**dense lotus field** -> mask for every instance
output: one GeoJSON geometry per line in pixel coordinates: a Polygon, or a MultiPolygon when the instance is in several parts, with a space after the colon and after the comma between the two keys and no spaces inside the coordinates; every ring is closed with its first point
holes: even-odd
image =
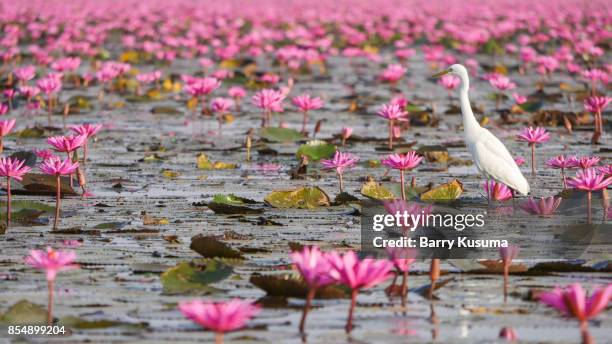
{"type": "MultiPolygon", "coordinates": [[[[612,167],[610,100],[612,4],[606,0],[492,1],[460,0],[258,1],[13,0],[0,2],[0,200],[0,343],[397,343],[608,343],[612,342],[610,239],[612,167]],[[388,214],[474,214],[485,223],[478,234],[511,242],[507,247],[490,247],[487,255],[427,255],[415,248],[388,247],[371,256],[367,237],[373,209],[388,214]]],[[[402,239],[429,228],[415,221],[398,225],[402,239]]]]}

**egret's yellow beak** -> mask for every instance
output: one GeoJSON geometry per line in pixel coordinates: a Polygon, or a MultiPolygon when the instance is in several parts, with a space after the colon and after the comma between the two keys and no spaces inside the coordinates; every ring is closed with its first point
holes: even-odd
{"type": "Polygon", "coordinates": [[[441,71],[431,76],[431,78],[436,78],[440,77],[449,73],[449,71],[448,70],[444,70],[442,71],[441,71]]]}

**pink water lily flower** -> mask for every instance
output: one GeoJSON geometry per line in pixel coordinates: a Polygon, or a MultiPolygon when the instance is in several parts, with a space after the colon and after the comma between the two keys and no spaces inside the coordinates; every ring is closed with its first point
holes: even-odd
{"type": "Polygon", "coordinates": [[[40,164],[39,168],[44,174],[51,175],[56,177],[56,202],[55,217],[53,227],[54,231],[57,227],[59,222],[60,209],[61,189],[61,175],[70,175],[74,173],[79,166],[78,162],[72,162],[70,158],[66,158],[63,162],[60,158],[52,158],[46,160],[41,164],[40,164]]]}
{"type": "Polygon", "coordinates": [[[33,79],[36,75],[36,67],[32,65],[26,65],[28,66],[23,66],[16,69],[12,71],[16,78],[24,84],[28,81],[33,79]]]}
{"type": "Polygon", "coordinates": [[[556,287],[553,291],[540,294],[539,301],[542,303],[555,308],[560,311],[563,315],[576,318],[585,329],[588,325],[588,321],[594,318],[600,313],[606,309],[612,296],[612,284],[609,284],[605,287],[595,288],[590,297],[587,297],[584,289],[579,283],[575,283],[562,288],[556,287]]]}
{"type": "Polygon", "coordinates": [[[576,156],[571,156],[567,157],[560,155],[555,157],[548,160],[545,164],[550,167],[556,169],[561,169],[561,175],[564,189],[567,188],[565,172],[566,169],[574,167],[575,165],[574,161],[576,160],[576,156]]]}
{"type": "Polygon", "coordinates": [[[607,177],[612,177],[612,164],[608,164],[608,165],[603,166],[599,168],[599,173],[607,177]]]}
{"type": "Polygon", "coordinates": [[[76,254],[72,251],[58,251],[51,248],[47,247],[46,251],[40,250],[34,250],[30,251],[30,255],[25,258],[25,263],[37,269],[44,270],[46,273],[46,277],[48,285],[48,296],[47,319],[48,326],[53,324],[53,305],[54,285],[57,274],[61,272],[80,268],[77,264],[73,264],[76,259],[76,254]]]}
{"type": "Polygon", "coordinates": [[[6,215],[6,223],[7,231],[10,226],[11,218],[11,205],[12,201],[11,188],[11,179],[14,179],[18,181],[22,180],[24,175],[31,171],[31,168],[25,165],[25,161],[14,158],[9,157],[7,158],[0,158],[0,177],[6,177],[7,202],[6,215]]]}
{"type": "MultiPolygon", "coordinates": [[[[84,136],[85,139],[82,145],[83,149],[83,163],[85,164],[87,160],[88,152],[88,141],[90,137],[96,136],[103,126],[102,124],[94,124],[84,123],[86,124],[76,125],[68,127],[79,136],[84,136]]],[[[73,143],[78,143],[77,141],[73,143]]]]}
{"type": "Polygon", "coordinates": [[[246,91],[243,87],[237,86],[231,86],[228,91],[228,95],[233,98],[235,104],[236,110],[236,111],[240,111],[240,105],[242,100],[246,95],[246,91]]]}
{"type": "Polygon", "coordinates": [[[341,133],[341,145],[344,146],[345,146],[346,142],[351,136],[353,132],[353,129],[349,127],[343,127],[341,133]]]}
{"type": "Polygon", "coordinates": [[[525,103],[527,101],[527,97],[519,94],[517,93],[512,93],[512,97],[517,105],[521,105],[525,103]]]}
{"type": "Polygon", "coordinates": [[[407,117],[408,113],[399,105],[395,103],[391,103],[389,104],[384,104],[381,109],[377,113],[377,115],[388,120],[389,121],[388,140],[388,146],[389,150],[393,150],[393,139],[394,135],[395,121],[407,121],[407,117]]]}
{"type": "Polygon", "coordinates": [[[343,153],[339,151],[336,151],[333,158],[329,159],[321,160],[321,165],[322,163],[324,169],[335,169],[337,174],[339,178],[340,186],[340,192],[343,192],[343,172],[347,169],[352,167],[359,161],[358,157],[352,154],[348,153],[343,153]]]}
{"type": "Polygon", "coordinates": [[[178,307],[185,317],[191,320],[201,326],[214,332],[216,337],[215,342],[219,344],[223,342],[223,337],[224,333],[241,329],[246,326],[247,322],[261,311],[261,308],[250,301],[237,299],[233,299],[225,302],[207,302],[199,300],[187,301],[180,302],[178,307]]]}
{"type": "MultiPolygon", "coordinates": [[[[433,213],[433,206],[430,204],[421,206],[421,205],[415,202],[408,202],[402,199],[393,199],[395,200],[386,201],[382,204],[387,212],[392,215],[396,215],[398,213],[403,216],[405,212],[408,216],[413,215],[420,215],[424,216],[433,213]]],[[[403,227],[412,231],[416,230],[422,222],[414,223],[412,217],[408,217],[401,225],[403,227]]]]}
{"type": "Polygon", "coordinates": [[[304,95],[297,96],[292,99],[292,102],[303,114],[302,132],[305,133],[306,131],[306,126],[308,122],[308,112],[312,110],[316,110],[321,108],[324,104],[322,99],[318,97],[312,97],[308,94],[302,94],[304,95]]]}
{"type": "Polygon", "coordinates": [[[552,196],[547,198],[543,197],[538,201],[535,200],[531,197],[520,206],[524,211],[532,215],[536,215],[547,216],[554,214],[554,213],[560,204],[563,198],[557,197],[552,196]]]}
{"type": "Polygon", "coordinates": [[[517,140],[527,142],[531,148],[532,171],[532,175],[535,175],[536,171],[535,160],[535,148],[536,144],[540,144],[549,141],[550,137],[549,133],[545,129],[541,127],[533,128],[534,127],[529,127],[523,129],[521,133],[517,136],[517,140]]]}
{"type": "Polygon", "coordinates": [[[271,120],[271,116],[272,112],[283,112],[283,102],[286,96],[285,92],[279,90],[267,89],[263,89],[255,94],[252,98],[252,101],[254,105],[263,110],[262,117],[262,127],[268,126],[271,120]]]}
{"type": "Polygon", "coordinates": [[[402,65],[398,64],[394,64],[390,65],[381,73],[380,78],[383,81],[390,83],[394,85],[403,77],[406,72],[406,70],[402,65]]]}
{"type": "Polygon", "coordinates": [[[405,187],[404,172],[407,170],[411,170],[420,164],[423,158],[423,157],[418,154],[414,151],[410,151],[403,155],[401,154],[391,154],[385,159],[381,161],[382,164],[390,168],[400,170],[400,183],[402,196],[401,198],[405,200],[405,187]]]}
{"type": "Polygon", "coordinates": [[[567,182],[568,186],[575,189],[585,191],[587,192],[587,205],[588,223],[591,223],[591,215],[592,191],[598,191],[608,187],[608,185],[612,184],[612,176],[606,176],[602,174],[597,173],[596,169],[588,169],[586,170],[579,170],[575,177],[569,178],[567,182]]]}
{"type": "Polygon", "coordinates": [[[603,96],[603,97],[596,96],[592,96],[587,98],[584,102],[584,108],[588,111],[593,114],[595,118],[593,123],[595,124],[594,129],[593,135],[591,141],[593,144],[597,144],[599,141],[599,139],[603,132],[603,125],[602,112],[608,105],[612,101],[612,97],[603,96]]]}
{"type": "Polygon", "coordinates": [[[16,119],[11,119],[7,120],[0,120],[0,155],[3,151],[4,147],[4,137],[8,135],[13,129],[16,123],[16,119]]]}
{"type": "Polygon", "coordinates": [[[301,251],[295,252],[297,251],[292,252],[290,256],[293,264],[300,274],[308,287],[308,291],[306,297],[306,301],[299,327],[300,332],[303,333],[306,319],[312,301],[318,289],[324,287],[333,283],[334,281],[328,274],[330,267],[325,253],[321,252],[318,247],[312,246],[314,247],[304,247],[301,251]]]}
{"type": "Polygon", "coordinates": [[[509,90],[510,89],[514,89],[517,85],[513,82],[507,77],[503,75],[496,74],[496,76],[488,80],[491,85],[492,86],[498,90],[503,91],[509,90]]]}
{"type": "Polygon", "coordinates": [[[514,342],[518,340],[518,336],[513,328],[509,327],[505,327],[500,330],[498,337],[504,339],[509,342],[514,342]]]}
{"type": "Polygon", "coordinates": [[[487,181],[483,183],[484,192],[485,191],[489,200],[500,201],[506,201],[512,198],[512,193],[510,189],[505,185],[501,183],[498,183],[494,181],[487,181]]]}
{"type": "Polygon", "coordinates": [[[47,95],[48,120],[48,125],[51,126],[51,117],[53,109],[53,94],[57,93],[62,87],[61,80],[52,76],[48,76],[44,78],[37,81],[36,86],[43,92],[47,95]]]}
{"type": "Polygon", "coordinates": [[[438,81],[439,84],[444,87],[447,91],[453,90],[460,84],[460,80],[457,76],[447,74],[447,75],[442,76],[438,81]]]}
{"type": "Polygon", "coordinates": [[[368,258],[360,259],[354,251],[349,251],[343,254],[335,252],[328,253],[328,261],[330,265],[329,275],[339,283],[343,284],[351,289],[351,303],[347,323],[345,327],[346,332],[350,332],[352,329],[353,314],[356,303],[357,296],[360,290],[370,288],[388,279],[391,275],[391,270],[394,266],[390,261],[386,260],[368,258]]]}
{"type": "Polygon", "coordinates": [[[73,152],[84,145],[87,139],[87,135],[77,135],[73,136],[60,136],[50,137],[47,139],[47,143],[52,146],[55,151],[69,153],[73,152]]]}
{"type": "Polygon", "coordinates": [[[599,163],[601,159],[599,157],[595,156],[588,156],[577,158],[579,157],[572,156],[567,159],[568,161],[567,160],[568,167],[573,168],[579,168],[583,170],[589,169],[595,166],[599,163]]]}

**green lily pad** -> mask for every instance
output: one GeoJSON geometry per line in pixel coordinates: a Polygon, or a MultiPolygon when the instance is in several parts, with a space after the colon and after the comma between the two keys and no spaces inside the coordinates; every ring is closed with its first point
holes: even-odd
{"type": "Polygon", "coordinates": [[[13,133],[11,136],[15,136],[19,138],[40,138],[45,137],[47,133],[46,132],[44,128],[40,126],[34,126],[32,127],[28,127],[21,130],[13,133]]]}
{"type": "Polygon", "coordinates": [[[103,223],[100,223],[93,227],[95,229],[107,229],[118,230],[128,225],[128,222],[107,222],[103,223]]]}
{"type": "Polygon", "coordinates": [[[392,200],[397,197],[388,189],[371,178],[370,180],[363,184],[361,190],[361,194],[367,197],[378,200],[392,200]]]}
{"type": "Polygon", "coordinates": [[[319,160],[331,157],[336,151],[337,149],[335,145],[319,140],[312,140],[304,144],[299,147],[296,153],[296,157],[301,160],[302,154],[314,161],[319,161],[319,160]]]}
{"type": "Polygon", "coordinates": [[[534,112],[538,111],[542,108],[543,104],[543,102],[541,101],[530,101],[519,105],[520,109],[527,112],[534,112]]]}
{"type": "Polygon", "coordinates": [[[334,204],[338,204],[338,205],[350,203],[359,202],[358,198],[346,192],[342,192],[336,196],[334,200],[334,204]]]}
{"type": "Polygon", "coordinates": [[[220,281],[230,276],[233,271],[232,267],[218,260],[208,260],[206,261],[200,261],[182,262],[166,271],[160,276],[160,280],[163,286],[163,293],[167,295],[187,294],[192,295],[201,295],[213,293],[219,291],[218,289],[208,285],[220,281]]]}
{"type": "Polygon", "coordinates": [[[214,236],[206,236],[199,234],[191,238],[190,248],[205,258],[221,258],[242,259],[243,257],[241,253],[215,238],[214,236]]]}
{"type": "MultiPolygon", "coordinates": [[[[22,181],[14,181],[15,187],[12,191],[16,194],[43,195],[56,195],[56,176],[32,173],[28,173],[23,177],[22,181]]],[[[61,186],[60,190],[62,196],[71,195],[77,195],[76,191],[70,186],[70,180],[68,176],[61,176],[61,186]]],[[[76,177],[73,183],[76,184],[76,177]]]]}
{"type": "Polygon", "coordinates": [[[276,208],[291,208],[310,209],[325,206],[329,206],[331,202],[329,196],[321,189],[317,187],[301,187],[301,188],[290,190],[280,190],[274,191],[265,197],[265,202],[270,205],[276,208]]]}
{"type": "Polygon", "coordinates": [[[447,163],[449,159],[449,154],[447,148],[439,145],[432,145],[428,146],[423,146],[417,149],[418,153],[425,157],[428,162],[439,163],[447,163]]]}
{"type": "Polygon", "coordinates": [[[78,317],[72,316],[68,316],[60,319],[58,322],[58,326],[65,326],[72,329],[86,330],[99,329],[103,329],[116,327],[120,327],[138,329],[146,328],[146,324],[142,323],[126,323],[118,321],[102,319],[100,320],[85,320],[78,317]]]}
{"type": "Polygon", "coordinates": [[[174,115],[181,115],[184,113],[174,107],[168,106],[155,106],[149,111],[153,114],[174,115]]]}
{"type": "Polygon", "coordinates": [[[211,162],[206,154],[202,153],[197,156],[196,164],[198,169],[207,170],[234,169],[238,167],[237,164],[224,162],[211,162]]]}
{"type": "Polygon", "coordinates": [[[36,154],[30,151],[18,151],[10,155],[10,158],[17,159],[24,161],[24,165],[33,168],[36,166],[37,158],[36,154]]]}
{"type": "Polygon", "coordinates": [[[0,323],[8,325],[43,325],[47,323],[47,310],[40,306],[32,303],[26,300],[21,300],[9,308],[5,313],[0,316],[0,323]]]}
{"type": "MultiPolygon", "coordinates": [[[[299,278],[294,275],[288,274],[284,274],[280,275],[255,275],[251,277],[249,281],[254,285],[266,292],[268,296],[285,297],[305,298],[308,290],[307,285],[299,278]]],[[[323,288],[319,288],[315,294],[315,298],[322,299],[332,299],[345,298],[350,295],[350,290],[341,286],[332,285],[323,288]]]]}
{"type": "Polygon", "coordinates": [[[260,130],[259,135],[260,137],[269,141],[276,142],[292,142],[299,141],[304,139],[304,135],[298,131],[293,129],[288,128],[268,127],[260,130]]]}
{"type": "MultiPolygon", "coordinates": [[[[54,213],[55,208],[46,204],[38,202],[27,200],[19,200],[11,202],[12,209],[11,210],[11,221],[29,221],[34,220],[42,215],[46,213],[54,213]]],[[[0,218],[6,218],[6,202],[0,202],[0,209],[5,211],[0,212],[0,218]]]]}
{"type": "Polygon", "coordinates": [[[438,186],[433,188],[432,189],[421,194],[420,199],[424,201],[451,201],[459,198],[463,191],[463,185],[458,179],[454,179],[447,183],[438,186]]]}
{"type": "Polygon", "coordinates": [[[68,103],[70,106],[70,112],[73,113],[79,113],[81,110],[86,111],[90,110],[94,107],[90,104],[94,99],[95,98],[83,95],[74,95],[68,99],[68,103]]]}
{"type": "Polygon", "coordinates": [[[253,204],[257,203],[256,201],[249,199],[237,196],[233,194],[214,194],[212,202],[233,205],[253,204]]]}

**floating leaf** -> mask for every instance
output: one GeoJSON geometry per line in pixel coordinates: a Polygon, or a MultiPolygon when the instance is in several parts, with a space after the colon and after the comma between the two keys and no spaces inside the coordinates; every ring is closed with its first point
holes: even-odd
{"type": "Polygon", "coordinates": [[[453,179],[452,181],[438,186],[433,188],[425,193],[421,194],[420,199],[424,201],[448,201],[457,199],[462,194],[463,190],[463,185],[458,179],[453,179]]]}
{"type": "Polygon", "coordinates": [[[93,100],[93,98],[88,96],[82,95],[75,95],[71,97],[70,97],[67,102],[69,105],[70,113],[78,113],[82,110],[84,111],[88,111],[92,109],[94,107],[90,104],[93,100]]]}
{"type": "Polygon", "coordinates": [[[157,218],[147,214],[143,216],[143,225],[165,225],[169,224],[169,219],[167,218],[157,218]]]}
{"type": "Polygon", "coordinates": [[[41,138],[46,136],[46,132],[45,129],[39,126],[35,126],[33,127],[29,127],[13,133],[13,135],[19,138],[41,138]]]}
{"type": "MultiPolygon", "coordinates": [[[[15,187],[12,191],[16,194],[43,195],[56,195],[56,177],[50,175],[31,173],[28,174],[24,175],[22,181],[14,181],[15,187]]],[[[64,175],[61,179],[61,186],[60,190],[62,196],[73,195],[78,195],[70,185],[70,178],[64,175]]]]}
{"type": "Polygon", "coordinates": [[[277,208],[304,208],[309,209],[324,206],[330,206],[330,198],[323,190],[317,187],[301,187],[301,188],[290,190],[282,190],[274,191],[265,197],[265,202],[270,205],[277,208]]]}
{"type": "Polygon", "coordinates": [[[123,228],[129,224],[129,222],[107,222],[105,223],[101,223],[93,227],[95,229],[110,229],[117,230],[123,228]]]}
{"type": "Polygon", "coordinates": [[[172,179],[178,178],[181,174],[179,172],[170,170],[163,170],[161,173],[165,178],[172,179]]]}
{"type": "Polygon", "coordinates": [[[518,105],[523,111],[528,112],[534,112],[538,111],[542,108],[543,104],[543,102],[541,101],[531,101],[518,105]]]}
{"type": "Polygon", "coordinates": [[[233,271],[232,267],[225,264],[218,260],[209,260],[205,262],[191,261],[193,262],[182,262],[165,272],[160,276],[160,280],[163,286],[163,293],[169,295],[184,294],[197,295],[210,294],[219,290],[208,285],[220,281],[230,276],[233,271]]]}
{"type": "Polygon", "coordinates": [[[344,204],[348,203],[359,202],[358,198],[346,192],[342,192],[336,196],[334,200],[334,204],[344,204]]]}
{"type": "MultiPolygon", "coordinates": [[[[287,274],[281,275],[255,275],[251,277],[249,281],[254,285],[266,292],[268,296],[305,298],[307,293],[307,286],[301,279],[297,278],[293,275],[287,274]]],[[[345,298],[350,295],[350,291],[346,288],[338,286],[329,286],[317,289],[315,297],[319,299],[330,299],[345,298]]]]}
{"type": "Polygon", "coordinates": [[[417,152],[425,157],[428,162],[443,163],[448,162],[449,158],[449,154],[447,148],[442,146],[436,145],[432,145],[430,146],[423,146],[417,149],[417,152]]]}
{"type": "Polygon", "coordinates": [[[314,161],[318,161],[322,159],[331,157],[335,153],[337,149],[335,145],[319,140],[312,140],[304,144],[299,147],[296,153],[297,158],[301,160],[302,154],[314,161]]]}
{"type": "Polygon", "coordinates": [[[247,204],[252,204],[256,203],[255,201],[230,194],[226,195],[222,194],[217,194],[213,196],[213,201],[207,204],[208,208],[209,208],[218,214],[259,214],[265,211],[262,209],[252,208],[244,205],[247,204]]]}
{"type": "Polygon", "coordinates": [[[205,258],[223,258],[242,259],[243,257],[241,253],[215,238],[214,236],[206,236],[199,234],[191,238],[191,243],[190,248],[205,258]]]}
{"type": "Polygon", "coordinates": [[[46,309],[38,305],[32,303],[26,300],[21,300],[9,308],[0,318],[0,323],[8,325],[43,325],[47,323],[47,313],[46,309]]]}
{"type": "Polygon", "coordinates": [[[268,127],[260,130],[259,135],[260,137],[269,141],[276,142],[292,142],[299,141],[304,139],[304,135],[298,131],[293,129],[288,128],[268,127]]]}
{"type": "Polygon", "coordinates": [[[233,194],[215,194],[213,197],[213,202],[227,204],[236,205],[249,204],[253,204],[257,203],[256,201],[249,199],[237,196],[233,194]]]}
{"type": "Polygon", "coordinates": [[[206,154],[202,153],[197,156],[197,168],[199,169],[208,170],[217,169],[215,170],[228,169],[233,169],[237,168],[237,164],[232,163],[220,162],[211,162],[206,154]]]}
{"type": "Polygon", "coordinates": [[[152,114],[174,115],[180,115],[184,114],[181,111],[174,107],[168,106],[155,106],[150,110],[152,114]]]}
{"type": "Polygon", "coordinates": [[[24,161],[24,165],[32,168],[36,166],[37,158],[36,154],[30,151],[19,151],[10,155],[10,158],[17,159],[24,161]]]}
{"type": "Polygon", "coordinates": [[[101,319],[102,320],[85,320],[78,317],[72,316],[68,316],[60,319],[58,322],[58,326],[65,326],[71,329],[87,330],[96,329],[103,329],[115,327],[123,327],[128,328],[139,329],[146,328],[146,323],[126,323],[118,321],[101,319]]]}
{"type": "Polygon", "coordinates": [[[366,183],[362,185],[361,194],[365,196],[373,199],[382,200],[391,200],[397,197],[389,190],[385,187],[378,183],[373,179],[369,179],[366,183]]]}
{"type": "MultiPolygon", "coordinates": [[[[41,203],[28,200],[19,200],[11,202],[11,218],[13,221],[24,222],[31,221],[36,219],[40,216],[46,213],[50,214],[54,212],[55,208],[46,204],[41,203]]],[[[0,212],[0,218],[6,218],[6,202],[0,202],[0,209],[5,211],[0,212]]]]}

